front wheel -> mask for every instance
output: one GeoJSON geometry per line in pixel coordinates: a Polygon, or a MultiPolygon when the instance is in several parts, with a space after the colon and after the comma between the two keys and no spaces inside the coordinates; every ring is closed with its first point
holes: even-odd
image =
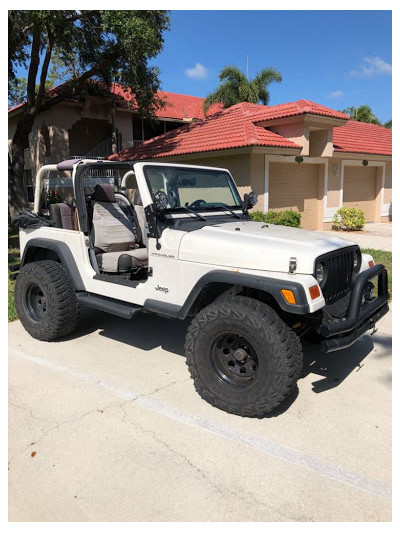
{"type": "Polygon", "coordinates": [[[230,413],[248,417],[261,416],[274,410],[291,394],[300,376],[302,368],[302,350],[299,338],[280,318],[274,310],[260,301],[241,296],[233,296],[219,299],[202,310],[193,320],[188,330],[185,346],[188,367],[196,389],[200,396],[212,405],[230,413]]]}
{"type": "Polygon", "coordinates": [[[15,304],[18,316],[24,327],[32,337],[45,341],[51,341],[71,333],[77,326],[79,318],[79,304],[74,290],[63,267],[55,261],[49,260],[27,263],[21,270],[17,278],[15,289],[15,304]]]}

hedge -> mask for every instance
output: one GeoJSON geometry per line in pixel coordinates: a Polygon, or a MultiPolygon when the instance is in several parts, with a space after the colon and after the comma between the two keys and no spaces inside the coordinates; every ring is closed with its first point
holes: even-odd
{"type": "Polygon", "coordinates": [[[337,210],[334,216],[332,225],[332,229],[347,231],[358,231],[362,230],[365,224],[365,214],[363,210],[359,208],[344,208],[342,207],[337,210]]]}
{"type": "Polygon", "coordinates": [[[300,227],[301,219],[301,214],[290,210],[287,210],[278,212],[272,211],[265,212],[257,211],[250,213],[251,218],[255,221],[269,223],[279,225],[294,227],[300,227]]]}

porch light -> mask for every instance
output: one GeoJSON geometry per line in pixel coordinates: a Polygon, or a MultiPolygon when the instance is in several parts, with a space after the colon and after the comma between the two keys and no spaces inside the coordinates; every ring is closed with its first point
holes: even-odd
{"type": "Polygon", "coordinates": [[[365,158],[362,162],[363,166],[365,166],[365,168],[368,164],[368,162],[365,158]]]}
{"type": "Polygon", "coordinates": [[[299,163],[299,164],[303,162],[304,160],[302,156],[296,156],[295,158],[295,162],[299,163]]]}

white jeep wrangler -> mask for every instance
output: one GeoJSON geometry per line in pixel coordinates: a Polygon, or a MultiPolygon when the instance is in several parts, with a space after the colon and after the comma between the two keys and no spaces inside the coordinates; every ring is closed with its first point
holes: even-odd
{"type": "Polygon", "coordinates": [[[302,372],[302,350],[300,338],[304,333],[319,340],[322,351],[326,353],[350,346],[388,311],[387,272],[383,265],[375,265],[371,256],[362,255],[358,246],[345,240],[299,229],[251,221],[247,211],[257,202],[254,193],[247,194],[242,202],[230,172],[224,169],[167,163],[72,160],[42,167],[36,178],[34,214],[19,215],[21,257],[20,272],[16,273],[15,302],[19,317],[26,330],[37,339],[49,341],[71,333],[77,327],[80,306],[84,305],[129,319],[137,312],[151,312],[166,317],[182,319],[192,317],[185,343],[187,363],[197,391],[206,401],[223,410],[243,416],[260,416],[275,409],[291,394],[302,372]],[[59,171],[70,171],[70,178],[62,178],[59,186],[69,193],[74,203],[50,204],[48,211],[41,210],[44,178],[59,171]]]}

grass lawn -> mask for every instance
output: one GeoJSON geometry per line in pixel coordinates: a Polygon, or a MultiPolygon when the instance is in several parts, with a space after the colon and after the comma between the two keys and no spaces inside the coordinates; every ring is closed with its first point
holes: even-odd
{"type": "Polygon", "coordinates": [[[362,253],[370,254],[374,258],[375,264],[382,264],[386,267],[388,274],[388,280],[389,292],[392,297],[392,252],[380,250],[373,249],[367,248],[369,249],[361,249],[362,253]]]}
{"type": "MultiPolygon", "coordinates": [[[[376,264],[381,263],[385,265],[388,271],[389,285],[390,294],[392,289],[392,252],[370,249],[362,249],[362,252],[373,256],[376,264]]],[[[15,233],[9,233],[8,244],[8,266],[18,263],[20,259],[19,252],[19,239],[18,234],[14,232],[15,233]]],[[[8,321],[13,321],[17,319],[17,316],[14,304],[14,288],[15,282],[8,280],[8,321]]]]}

